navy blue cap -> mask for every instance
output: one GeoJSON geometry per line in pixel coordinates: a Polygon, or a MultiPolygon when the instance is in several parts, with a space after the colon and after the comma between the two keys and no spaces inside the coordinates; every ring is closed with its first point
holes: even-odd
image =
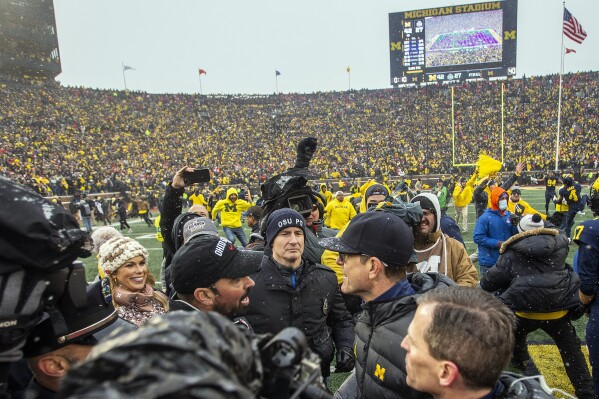
{"type": "Polygon", "coordinates": [[[414,243],[413,233],[406,223],[398,216],[390,212],[378,211],[372,211],[359,214],[353,218],[347,228],[340,237],[328,238],[318,241],[322,247],[329,250],[341,253],[370,255],[379,258],[382,262],[398,265],[407,265],[412,255],[414,243]]]}

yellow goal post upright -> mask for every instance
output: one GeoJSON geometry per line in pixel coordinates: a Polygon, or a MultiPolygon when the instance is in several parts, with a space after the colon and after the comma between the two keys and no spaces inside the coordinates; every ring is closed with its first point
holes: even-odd
{"type": "MultiPolygon", "coordinates": [[[[455,128],[455,94],[454,92],[455,86],[451,86],[451,104],[452,126],[452,163],[454,167],[469,166],[476,166],[476,161],[473,163],[462,163],[456,164],[455,153],[455,139],[456,135],[455,128]]],[[[504,163],[504,101],[505,84],[506,83],[502,82],[501,87],[501,138],[500,142],[501,146],[501,163],[504,163]]]]}

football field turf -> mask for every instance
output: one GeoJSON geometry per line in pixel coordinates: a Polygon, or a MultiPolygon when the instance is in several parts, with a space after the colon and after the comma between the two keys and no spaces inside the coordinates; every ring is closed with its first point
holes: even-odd
{"type": "MultiPolygon", "coordinates": [[[[541,331],[537,331],[528,335],[529,350],[539,370],[543,373],[550,387],[561,389],[573,395],[574,391],[565,372],[563,364],[556,347],[548,335],[541,331]]],[[[124,235],[137,239],[147,248],[150,256],[149,262],[150,270],[156,277],[160,277],[160,267],[162,260],[162,245],[157,241],[155,228],[147,226],[144,222],[136,218],[127,220],[132,228],[132,233],[125,233],[124,235]]],[[[522,188],[522,199],[526,201],[537,210],[544,213],[544,187],[522,188]]],[[[475,220],[474,205],[470,203],[468,213],[468,231],[463,236],[468,253],[472,253],[477,249],[472,240],[472,232],[474,228],[475,220]]],[[[97,262],[95,258],[82,259],[86,267],[87,280],[92,281],[97,272],[97,262]]],[[[579,337],[584,341],[586,322],[586,316],[574,322],[579,337]]],[[[331,388],[335,388],[347,377],[347,373],[331,374],[331,388]]],[[[585,208],[585,215],[577,215],[575,225],[592,217],[591,209],[585,208]]],[[[572,243],[567,260],[570,265],[578,246],[572,243]]],[[[447,214],[455,219],[455,211],[450,204],[447,214]]],[[[555,210],[554,205],[550,204],[550,214],[555,210]]],[[[244,225],[248,238],[250,230],[244,225]]],[[[588,188],[584,186],[583,193],[588,193],[588,188]]],[[[222,227],[218,226],[219,231],[222,236],[222,227]]],[[[586,345],[583,349],[587,357],[586,345]]],[[[118,228],[118,223],[112,225],[118,228]]]]}
{"type": "Polygon", "coordinates": [[[430,43],[427,50],[432,51],[442,51],[480,48],[501,45],[501,37],[491,29],[483,29],[470,31],[445,33],[437,35],[430,43]]]}

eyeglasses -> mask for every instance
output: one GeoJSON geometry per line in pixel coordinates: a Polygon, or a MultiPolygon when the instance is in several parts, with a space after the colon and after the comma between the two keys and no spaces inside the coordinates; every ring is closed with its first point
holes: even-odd
{"type": "Polygon", "coordinates": [[[371,256],[366,254],[350,253],[339,253],[339,256],[342,262],[345,263],[347,262],[349,257],[352,256],[359,256],[365,258],[363,259],[367,259],[371,257],[371,256]]]}
{"type": "Polygon", "coordinates": [[[347,263],[348,260],[350,256],[352,256],[361,255],[359,254],[339,253],[338,255],[341,260],[342,263],[347,263]]]}
{"type": "MultiPolygon", "coordinates": [[[[357,254],[339,253],[338,256],[342,263],[347,263],[349,257],[352,256],[360,256],[361,258],[361,263],[365,263],[368,259],[373,257],[373,256],[365,254],[357,254]]],[[[379,260],[384,267],[388,267],[388,264],[384,262],[379,259],[379,260]]]]}

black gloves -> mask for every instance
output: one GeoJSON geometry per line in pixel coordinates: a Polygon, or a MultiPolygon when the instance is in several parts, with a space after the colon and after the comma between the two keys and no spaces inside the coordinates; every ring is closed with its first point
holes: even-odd
{"type": "Polygon", "coordinates": [[[309,137],[300,141],[297,147],[297,155],[295,164],[293,168],[308,168],[310,162],[316,150],[317,146],[317,139],[313,137],[309,137]]]}
{"type": "Polygon", "coordinates": [[[41,316],[41,308],[42,296],[46,286],[45,281],[28,277],[23,269],[9,274],[0,275],[0,364],[19,360],[22,356],[21,349],[24,345],[29,333],[41,316]]]}
{"type": "Polygon", "coordinates": [[[351,348],[344,347],[337,349],[336,358],[336,365],[335,372],[350,372],[354,367],[355,359],[351,348]]]}
{"type": "Polygon", "coordinates": [[[578,307],[571,310],[569,311],[571,320],[577,320],[583,316],[586,313],[590,312],[590,308],[592,304],[592,302],[588,304],[584,305],[579,300],[579,304],[578,307]]]}

